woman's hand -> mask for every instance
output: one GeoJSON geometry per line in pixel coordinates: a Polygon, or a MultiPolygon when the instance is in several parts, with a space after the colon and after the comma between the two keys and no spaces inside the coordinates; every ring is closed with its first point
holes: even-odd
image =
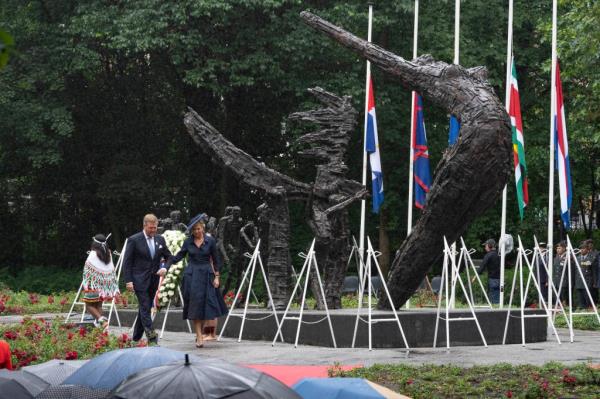
{"type": "Polygon", "coordinates": [[[213,285],[215,288],[219,288],[220,284],[220,277],[218,276],[216,276],[213,281],[213,285]]]}

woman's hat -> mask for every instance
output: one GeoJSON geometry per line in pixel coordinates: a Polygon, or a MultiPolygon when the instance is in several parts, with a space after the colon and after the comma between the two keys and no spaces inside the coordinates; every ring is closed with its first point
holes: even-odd
{"type": "Polygon", "coordinates": [[[208,220],[208,215],[205,213],[200,213],[191,219],[187,226],[186,231],[186,233],[189,233],[193,227],[193,226],[199,222],[203,222],[205,223],[205,225],[208,220]]]}

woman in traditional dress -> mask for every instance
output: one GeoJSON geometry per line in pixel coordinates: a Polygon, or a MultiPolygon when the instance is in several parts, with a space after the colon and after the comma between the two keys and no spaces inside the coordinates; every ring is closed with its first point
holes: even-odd
{"type": "Polygon", "coordinates": [[[110,234],[106,237],[102,234],[98,234],[93,237],[91,249],[84,265],[83,278],[83,300],[86,305],[86,311],[94,317],[94,326],[108,329],[108,319],[102,315],[102,302],[111,300],[119,294],[118,283],[113,263],[110,249],[107,244],[110,234]]]}
{"type": "Polygon", "coordinates": [[[216,238],[205,233],[205,224],[203,220],[204,213],[193,218],[188,225],[188,231],[192,233],[183,243],[181,249],[174,257],[169,260],[169,265],[180,261],[188,255],[188,264],[184,271],[182,284],[184,304],[183,311],[183,319],[193,320],[196,336],[196,346],[199,348],[203,347],[203,327],[206,322],[217,318],[227,313],[227,308],[219,289],[220,283],[220,262],[217,252],[216,238]]]}

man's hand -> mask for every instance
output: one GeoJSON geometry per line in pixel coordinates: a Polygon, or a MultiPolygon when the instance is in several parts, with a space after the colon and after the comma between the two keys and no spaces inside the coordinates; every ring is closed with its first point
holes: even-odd
{"type": "Polygon", "coordinates": [[[167,273],[167,269],[165,268],[160,268],[156,274],[162,277],[163,276],[167,273]]]}
{"type": "Polygon", "coordinates": [[[133,282],[130,282],[126,283],[126,288],[127,290],[132,292],[134,291],[134,287],[133,282]]]}

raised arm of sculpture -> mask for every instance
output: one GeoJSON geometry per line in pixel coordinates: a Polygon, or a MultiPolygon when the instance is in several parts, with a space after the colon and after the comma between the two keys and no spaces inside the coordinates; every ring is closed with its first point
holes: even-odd
{"type": "MultiPolygon", "coordinates": [[[[504,107],[485,78],[485,67],[469,69],[435,60],[429,56],[424,56],[412,61],[408,61],[376,45],[359,38],[309,12],[302,12],[301,17],[308,25],[321,32],[363,57],[369,59],[374,65],[397,78],[408,90],[415,90],[428,100],[440,106],[461,120],[461,137],[453,147],[446,151],[436,170],[434,181],[428,195],[425,210],[408,237],[401,246],[393,262],[388,280],[391,295],[396,307],[401,306],[416,290],[430,268],[441,260],[444,235],[451,243],[462,235],[473,220],[494,205],[501,191],[508,181],[511,170],[511,134],[509,120],[504,107]]],[[[381,298],[380,307],[390,307],[386,298],[381,298]]]]}
{"type": "Polygon", "coordinates": [[[206,148],[209,155],[220,164],[224,165],[243,182],[254,188],[268,192],[274,187],[280,186],[284,188],[289,199],[305,199],[309,197],[312,189],[310,185],[295,180],[268,167],[234,145],[190,107],[189,111],[185,114],[184,121],[189,133],[195,142],[202,148],[206,148]]]}

